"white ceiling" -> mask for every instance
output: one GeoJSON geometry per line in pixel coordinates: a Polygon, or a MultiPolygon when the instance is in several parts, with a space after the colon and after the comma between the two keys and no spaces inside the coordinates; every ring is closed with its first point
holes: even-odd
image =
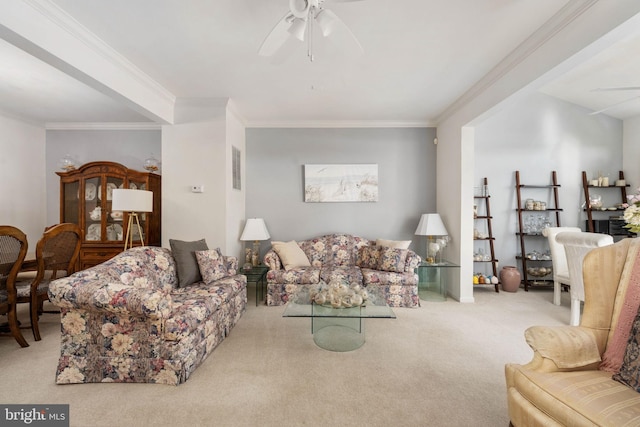
{"type": "MultiPolygon", "coordinates": [[[[325,1],[325,7],[331,9],[348,25],[364,49],[363,54],[343,31],[324,39],[319,33],[314,38],[315,62],[308,61],[305,44],[293,41],[287,44],[288,57],[265,58],[256,55],[262,41],[288,9],[288,0],[113,0],[106,1],[63,0],[31,0],[59,7],[58,13],[69,14],[81,28],[90,31],[177,98],[232,98],[240,114],[251,124],[322,122],[380,122],[417,125],[434,124],[440,114],[566,4],[567,0],[405,0],[397,2],[374,0],[347,2],[325,1]]],[[[0,110],[7,114],[43,123],[80,122],[149,122],[153,120],[112,97],[98,85],[87,85],[0,39],[0,110]]],[[[596,88],[640,85],[640,35],[626,38],[543,88],[544,92],[597,111],[618,102],[640,95],[640,91],[594,92],[596,88]]],[[[639,99],[605,112],[620,119],[640,114],[639,99]]]]}

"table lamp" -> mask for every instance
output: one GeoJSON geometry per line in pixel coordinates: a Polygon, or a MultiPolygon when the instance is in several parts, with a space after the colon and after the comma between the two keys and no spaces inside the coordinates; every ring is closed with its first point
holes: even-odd
{"type": "Polygon", "coordinates": [[[251,218],[246,221],[244,229],[240,238],[241,241],[253,241],[253,249],[254,253],[252,259],[252,264],[257,267],[260,263],[260,241],[269,239],[270,236],[263,218],[251,218]]]}
{"type": "Polygon", "coordinates": [[[140,237],[141,245],[144,246],[143,235],[138,216],[139,212],[153,212],[153,192],[144,190],[126,189],[114,189],[112,195],[112,202],[111,211],[118,211],[129,212],[128,223],[124,245],[124,250],[133,247],[133,226],[134,218],[137,226],[138,234],[140,237]]]}
{"type": "Polygon", "coordinates": [[[443,239],[434,239],[434,236],[448,236],[448,233],[439,214],[435,213],[422,214],[422,215],[415,233],[417,235],[428,236],[427,253],[426,262],[430,264],[439,264],[441,261],[441,254],[442,250],[446,244],[446,237],[443,239]]]}

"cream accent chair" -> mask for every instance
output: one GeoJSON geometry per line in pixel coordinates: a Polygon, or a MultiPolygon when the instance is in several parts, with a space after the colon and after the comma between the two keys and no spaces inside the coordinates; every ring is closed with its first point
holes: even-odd
{"type": "Polygon", "coordinates": [[[542,233],[548,240],[552,260],[554,287],[554,291],[553,302],[556,306],[561,304],[561,288],[562,284],[571,286],[571,282],[564,247],[556,241],[556,234],[563,232],[581,232],[581,229],[577,227],[548,227],[543,230],[542,233]]]}
{"type": "Polygon", "coordinates": [[[556,241],[563,245],[566,256],[570,279],[571,310],[570,325],[575,326],[579,325],[580,315],[581,301],[585,301],[583,277],[583,261],[586,254],[596,247],[601,247],[613,244],[613,237],[607,234],[586,232],[561,232],[556,235],[556,241]]]}
{"type": "Polygon", "coordinates": [[[585,304],[580,326],[534,326],[527,329],[524,334],[528,345],[533,349],[533,358],[527,365],[507,364],[505,368],[509,418],[514,427],[565,426],[640,426],[640,393],[629,387],[612,379],[612,373],[598,369],[602,355],[611,339],[624,303],[624,297],[636,259],[640,254],[640,239],[625,239],[612,245],[594,249],[585,256],[583,267],[584,278],[585,304]]]}

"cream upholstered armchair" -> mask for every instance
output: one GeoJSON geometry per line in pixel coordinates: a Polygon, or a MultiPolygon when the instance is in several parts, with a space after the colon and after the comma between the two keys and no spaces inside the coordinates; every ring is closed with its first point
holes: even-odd
{"type": "Polygon", "coordinates": [[[630,386],[613,379],[614,374],[618,375],[625,371],[624,352],[630,339],[619,333],[628,316],[635,317],[637,313],[628,308],[631,290],[635,287],[637,295],[637,281],[640,276],[640,239],[625,239],[612,245],[593,249],[585,256],[583,265],[585,300],[583,315],[579,326],[532,326],[525,331],[525,339],[533,351],[533,359],[525,365],[507,364],[505,368],[509,417],[512,425],[516,427],[561,426],[640,426],[640,393],[630,386]]]}
{"type": "Polygon", "coordinates": [[[583,261],[586,254],[594,248],[613,244],[613,237],[607,234],[586,232],[561,232],[556,235],[556,241],[563,246],[565,251],[570,279],[571,310],[570,325],[575,326],[579,324],[580,316],[581,301],[585,300],[583,276],[583,261]]]}
{"type": "Polygon", "coordinates": [[[542,234],[547,237],[552,260],[554,287],[553,303],[556,305],[561,305],[561,288],[562,284],[570,286],[571,283],[569,273],[565,252],[563,245],[556,241],[556,234],[563,232],[579,232],[582,230],[577,227],[548,227],[543,230],[542,234]]]}

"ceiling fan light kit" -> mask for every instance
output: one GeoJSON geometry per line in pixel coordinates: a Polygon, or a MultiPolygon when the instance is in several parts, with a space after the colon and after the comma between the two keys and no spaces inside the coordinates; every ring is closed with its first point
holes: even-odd
{"type": "MultiPolygon", "coordinates": [[[[317,23],[323,36],[326,37],[333,33],[334,29],[338,25],[344,26],[349,34],[355,39],[355,37],[342,21],[338,17],[335,13],[322,7],[325,0],[289,0],[289,11],[276,25],[263,42],[259,50],[259,55],[264,56],[270,56],[276,53],[285,43],[290,36],[292,36],[301,41],[307,41],[307,55],[312,63],[314,59],[313,48],[313,32],[314,22],[317,23]]],[[[351,2],[360,0],[333,0],[340,2],[351,2]]],[[[356,38],[356,43],[359,44],[356,38]]]]}

